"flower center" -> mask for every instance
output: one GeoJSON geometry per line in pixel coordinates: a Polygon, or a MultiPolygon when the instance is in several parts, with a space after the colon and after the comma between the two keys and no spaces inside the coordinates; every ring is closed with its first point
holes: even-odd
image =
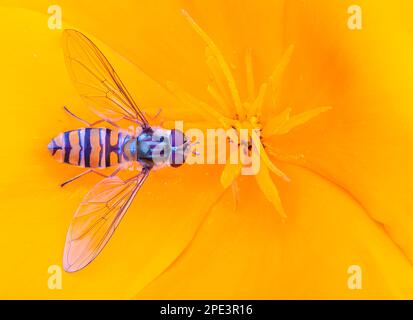
{"type": "MultiPolygon", "coordinates": [[[[167,87],[180,101],[188,107],[199,112],[212,127],[218,125],[226,129],[234,128],[237,133],[239,153],[245,152],[249,154],[257,151],[262,164],[256,177],[257,183],[266,197],[274,206],[277,211],[282,217],[286,217],[275,185],[269,173],[273,173],[286,181],[290,181],[286,174],[281,171],[270,159],[268,154],[274,156],[266,142],[270,138],[275,135],[284,135],[322,113],[331,109],[330,107],[319,107],[297,115],[291,116],[291,108],[287,108],[283,111],[274,115],[282,76],[291,58],[294,46],[288,47],[283,56],[267,80],[260,85],[257,92],[254,78],[252,48],[246,51],[245,61],[247,96],[246,102],[242,103],[237,85],[230,68],[223,55],[212,39],[208,35],[184,9],[182,13],[196,33],[202,38],[206,45],[206,62],[212,77],[212,83],[207,86],[207,90],[215,103],[209,104],[198,99],[181,89],[175,84],[168,82],[167,87]],[[248,138],[242,137],[240,133],[241,129],[248,129],[248,138]],[[253,131],[259,129],[259,140],[252,138],[253,131]]],[[[221,176],[221,182],[224,187],[234,186],[241,171],[242,163],[232,164],[228,160],[221,176]]]]}

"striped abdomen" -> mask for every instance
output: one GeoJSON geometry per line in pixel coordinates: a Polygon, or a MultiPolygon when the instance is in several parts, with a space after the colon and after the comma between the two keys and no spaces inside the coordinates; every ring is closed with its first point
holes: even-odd
{"type": "Polygon", "coordinates": [[[125,131],[117,131],[105,128],[82,128],[61,133],[49,142],[48,148],[53,156],[59,161],[81,167],[100,168],[110,167],[126,160],[123,155],[123,144],[131,138],[125,131]]]}

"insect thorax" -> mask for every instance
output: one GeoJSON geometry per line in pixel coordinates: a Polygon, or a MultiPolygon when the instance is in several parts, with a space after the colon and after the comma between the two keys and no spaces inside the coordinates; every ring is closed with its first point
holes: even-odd
{"type": "Polygon", "coordinates": [[[146,128],[137,136],[135,145],[130,144],[127,147],[131,153],[134,153],[135,159],[139,162],[144,166],[149,167],[166,164],[169,158],[171,151],[171,147],[169,139],[170,134],[170,130],[166,130],[161,128],[146,128]]]}

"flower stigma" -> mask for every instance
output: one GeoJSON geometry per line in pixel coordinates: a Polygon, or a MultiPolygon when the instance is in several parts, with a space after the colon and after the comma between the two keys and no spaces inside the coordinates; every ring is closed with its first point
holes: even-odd
{"type": "Polygon", "coordinates": [[[266,81],[257,86],[254,77],[254,69],[252,55],[252,49],[247,49],[245,54],[246,88],[247,92],[245,101],[242,101],[238,88],[230,67],[219,48],[211,38],[195,21],[185,9],[182,13],[194,31],[198,34],[205,44],[206,63],[212,76],[212,81],[207,87],[208,92],[215,103],[212,105],[193,96],[172,82],[167,82],[167,88],[184,105],[199,112],[208,123],[234,132],[238,135],[236,139],[227,138],[231,145],[236,144],[237,148],[231,148],[230,157],[237,151],[240,155],[241,162],[227,161],[222,172],[220,179],[224,188],[232,187],[237,194],[238,190],[236,182],[243,169],[243,155],[251,157],[254,153],[259,157],[261,164],[255,178],[260,189],[283,219],[287,217],[281,202],[277,187],[271,177],[270,173],[274,174],[286,182],[290,181],[289,177],[271,161],[270,156],[278,158],[277,154],[267,140],[274,136],[287,134],[292,130],[306,123],[319,115],[331,109],[329,106],[319,107],[291,116],[292,109],[288,107],[278,114],[270,116],[263,112],[264,107],[271,102],[274,103],[280,87],[282,76],[291,59],[295,47],[291,44],[284,53],[281,59],[266,81]],[[249,132],[247,136],[238,134],[243,130],[249,132]],[[254,132],[258,132],[259,139],[254,139],[254,132]]]}

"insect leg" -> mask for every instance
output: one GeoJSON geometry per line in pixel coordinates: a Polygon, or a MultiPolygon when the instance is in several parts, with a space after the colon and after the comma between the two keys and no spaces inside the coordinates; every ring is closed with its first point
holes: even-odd
{"type": "MultiPolygon", "coordinates": [[[[74,181],[81,177],[82,177],[90,173],[94,173],[102,177],[107,178],[109,177],[109,176],[101,173],[93,169],[88,169],[80,174],[62,183],[60,186],[63,187],[69,183],[74,181]]],[[[121,169],[119,168],[117,169],[116,169],[114,173],[111,174],[110,177],[115,176],[119,171],[121,169]]]]}
{"type": "Polygon", "coordinates": [[[162,108],[159,108],[156,114],[152,116],[147,114],[148,113],[144,111],[145,117],[146,115],[149,119],[153,120],[156,120],[162,112],[163,111],[162,108]]]}
{"type": "Polygon", "coordinates": [[[108,176],[109,177],[113,177],[117,175],[117,174],[122,168],[120,165],[113,173],[108,176]]]}
{"type": "Polygon", "coordinates": [[[101,119],[96,121],[92,123],[90,123],[87,121],[83,119],[76,115],[72,112],[65,106],[64,105],[64,110],[71,116],[90,127],[96,126],[96,125],[106,121],[106,122],[110,124],[114,127],[119,128],[119,126],[113,122],[109,120],[107,120],[101,119]]]}
{"type": "Polygon", "coordinates": [[[79,178],[92,172],[92,170],[90,169],[88,170],[87,170],[80,174],[62,183],[60,186],[63,187],[69,183],[79,178]]]}
{"type": "MultiPolygon", "coordinates": [[[[152,116],[147,113],[148,112],[143,111],[143,112],[147,118],[148,118],[152,121],[154,121],[158,119],[158,118],[161,114],[163,110],[161,109],[163,108],[159,108],[155,115],[152,116]]],[[[159,118],[159,125],[162,126],[164,122],[164,119],[163,118],[159,118]]]]}
{"type": "Polygon", "coordinates": [[[102,122],[104,122],[104,120],[99,120],[93,123],[90,123],[83,119],[79,117],[72,112],[65,106],[64,105],[64,110],[71,116],[90,127],[94,125],[98,124],[102,122]]]}
{"type": "Polygon", "coordinates": [[[100,120],[92,124],[92,126],[96,125],[98,123],[105,121],[110,124],[114,127],[119,129],[121,127],[119,126],[113,122],[109,120],[100,120]]]}
{"type": "Polygon", "coordinates": [[[142,127],[145,127],[144,123],[141,122],[141,121],[133,119],[126,117],[123,118],[123,119],[131,122],[135,124],[137,124],[142,127]]]}
{"type": "Polygon", "coordinates": [[[130,181],[139,179],[139,177],[147,175],[150,171],[152,169],[145,167],[143,167],[140,173],[135,176],[132,177],[126,180],[125,179],[125,183],[129,183],[130,181]]]}

